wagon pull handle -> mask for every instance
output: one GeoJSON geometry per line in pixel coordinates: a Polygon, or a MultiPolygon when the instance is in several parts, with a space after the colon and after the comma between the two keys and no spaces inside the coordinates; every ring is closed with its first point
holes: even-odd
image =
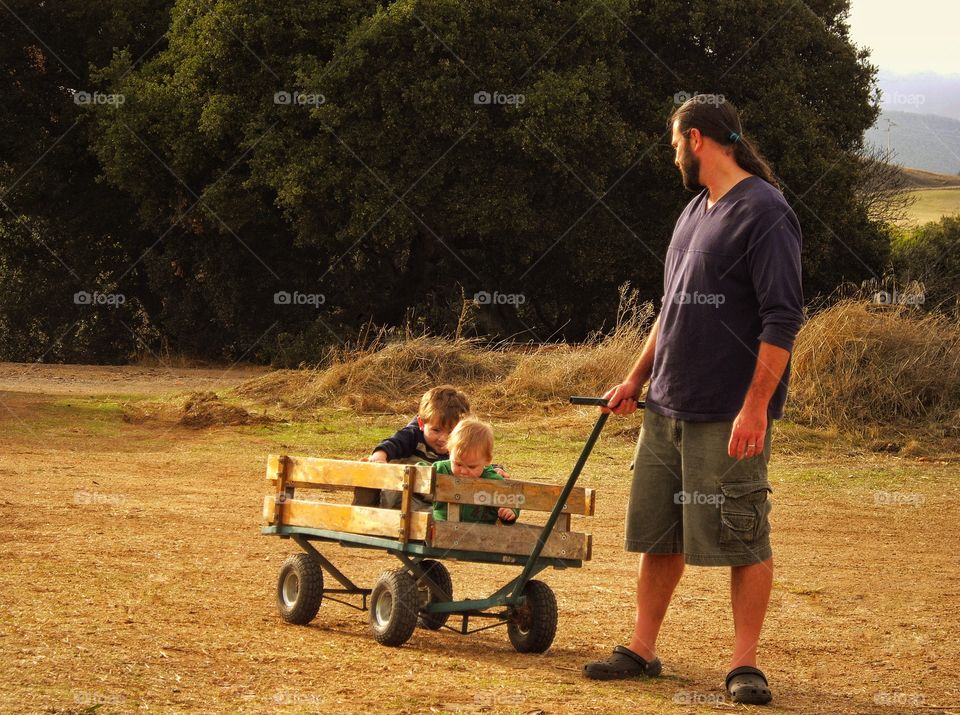
{"type": "Polygon", "coordinates": [[[600,397],[572,396],[568,399],[570,403],[576,405],[586,405],[603,407],[607,407],[607,399],[600,397]]]}
{"type": "MultiPolygon", "coordinates": [[[[600,414],[563,489],[546,522],[538,537],[537,541],[520,575],[513,584],[510,600],[515,601],[523,592],[546,542],[549,538],[563,508],[566,503],[610,413],[605,412],[600,414]]],[[[569,401],[573,404],[579,404],[605,407],[607,402],[603,397],[584,397],[572,396],[569,401]]]]}
{"type": "MultiPolygon", "coordinates": [[[[608,400],[602,397],[571,396],[569,400],[571,404],[604,407],[608,407],[608,400]]],[[[637,400],[637,405],[638,409],[644,408],[645,404],[643,401],[637,400]]]]}

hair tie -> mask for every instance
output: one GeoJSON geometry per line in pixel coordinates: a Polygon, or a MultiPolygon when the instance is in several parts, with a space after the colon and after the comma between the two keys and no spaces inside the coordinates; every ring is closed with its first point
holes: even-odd
{"type": "Polygon", "coordinates": [[[729,140],[734,143],[739,142],[741,138],[741,135],[735,132],[731,131],[729,135],[728,136],[729,140]]]}

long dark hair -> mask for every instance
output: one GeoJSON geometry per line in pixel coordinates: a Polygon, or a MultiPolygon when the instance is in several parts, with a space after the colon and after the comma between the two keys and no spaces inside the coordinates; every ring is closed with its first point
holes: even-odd
{"type": "Polygon", "coordinates": [[[762,178],[778,189],[781,189],[770,164],[760,153],[751,140],[744,136],[739,114],[735,106],[722,95],[710,94],[699,94],[690,98],[674,111],[669,123],[671,128],[675,120],[679,122],[679,130],[685,134],[691,128],[697,128],[703,136],[710,138],[723,146],[732,146],[734,158],[739,166],[744,170],[762,178]]]}

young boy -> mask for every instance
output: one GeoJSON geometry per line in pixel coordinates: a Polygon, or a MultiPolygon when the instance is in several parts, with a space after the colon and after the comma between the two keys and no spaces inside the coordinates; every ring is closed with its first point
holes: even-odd
{"type": "MultiPolygon", "coordinates": [[[[451,432],[462,417],[470,412],[470,404],[465,394],[451,385],[441,385],[428,390],[421,398],[417,416],[407,425],[377,445],[367,460],[373,462],[389,462],[414,463],[423,461],[431,464],[448,456],[447,445],[451,432]]],[[[378,506],[384,508],[399,508],[402,495],[400,491],[371,489],[359,487],[355,489],[353,505],[378,506]]],[[[423,495],[415,495],[413,509],[420,511],[431,511],[432,503],[423,495]]]]}
{"type": "Polygon", "coordinates": [[[387,439],[378,444],[368,461],[381,462],[399,461],[413,457],[432,463],[448,456],[447,443],[451,432],[460,420],[470,412],[470,404],[466,395],[451,385],[441,385],[426,392],[421,399],[417,416],[406,426],[387,439]]]}
{"type": "MultiPolygon", "coordinates": [[[[490,465],[493,454],[493,431],[490,425],[473,418],[468,418],[459,422],[452,432],[447,444],[450,451],[450,459],[434,462],[434,468],[438,474],[451,474],[463,477],[503,480],[502,476],[490,465]]],[[[461,505],[460,510],[460,521],[467,522],[514,524],[519,516],[519,510],[503,507],[472,505],[461,505]]],[[[435,520],[447,520],[447,504],[443,502],[434,503],[433,512],[435,520]]]]}

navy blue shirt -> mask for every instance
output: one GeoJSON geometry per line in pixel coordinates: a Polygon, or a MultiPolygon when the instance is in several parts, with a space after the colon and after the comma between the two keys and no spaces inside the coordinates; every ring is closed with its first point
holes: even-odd
{"type": "MultiPolygon", "coordinates": [[[[740,412],[755,370],[760,341],[791,351],[803,319],[800,252],[801,234],[798,220],[780,191],[758,176],[749,176],[730,189],[708,210],[706,188],[687,205],[677,222],[666,257],[663,301],[650,386],[646,403],[648,409],[671,418],[692,421],[729,421],[740,412]]],[[[790,371],[789,362],[768,406],[769,419],[782,417],[790,371]]]]}

